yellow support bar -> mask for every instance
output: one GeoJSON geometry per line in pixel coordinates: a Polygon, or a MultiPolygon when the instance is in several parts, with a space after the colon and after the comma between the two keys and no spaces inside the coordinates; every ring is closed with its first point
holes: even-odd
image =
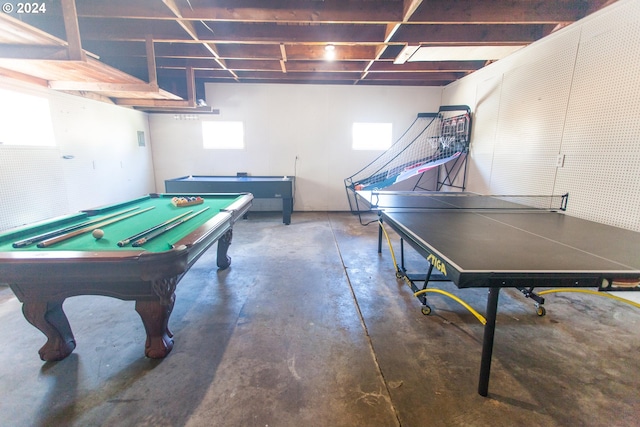
{"type": "MultiPolygon", "coordinates": [[[[454,295],[448,292],[438,289],[424,289],[414,293],[416,297],[425,293],[438,293],[449,297],[460,304],[470,312],[484,325],[486,324],[486,319],[482,315],[461,299],[454,295]]],[[[379,221],[379,225],[384,234],[387,241],[392,258],[396,271],[396,273],[400,273],[400,271],[397,263],[392,245],[388,234],[386,230],[383,225],[382,221],[379,221]]],[[[410,286],[411,284],[409,279],[406,274],[402,274],[402,277],[406,283],[410,286]]]]}
{"type": "Polygon", "coordinates": [[[414,296],[418,296],[425,293],[438,293],[448,297],[452,299],[460,304],[470,312],[485,326],[487,322],[484,316],[483,316],[468,304],[458,297],[450,293],[443,290],[437,289],[424,289],[414,293],[414,296]]]}
{"type": "Polygon", "coordinates": [[[384,234],[387,241],[394,265],[395,268],[397,273],[401,272],[400,271],[397,263],[396,260],[393,248],[388,234],[384,226],[383,225],[382,221],[379,220],[378,222],[381,229],[384,234]]]}

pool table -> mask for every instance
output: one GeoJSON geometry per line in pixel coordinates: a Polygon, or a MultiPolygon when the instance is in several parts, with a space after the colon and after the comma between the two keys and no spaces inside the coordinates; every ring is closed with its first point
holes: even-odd
{"type": "Polygon", "coordinates": [[[217,241],[217,264],[220,269],[228,268],[231,260],[226,254],[232,238],[232,225],[247,212],[254,197],[249,193],[231,194],[201,194],[202,203],[191,206],[177,206],[171,200],[179,194],[152,194],[132,200],[88,210],[17,228],[0,233],[0,282],[8,283],[14,293],[23,304],[22,310],[26,319],[47,336],[47,341],[38,352],[43,361],[63,360],[75,349],[76,342],[62,306],[66,298],[79,295],[100,295],[135,301],[135,310],[139,313],[146,331],[145,355],[151,358],[163,358],[172,350],[173,341],[168,322],[174,305],[176,285],[203,253],[217,241]],[[84,228],[91,228],[102,223],[101,218],[115,222],[101,227],[105,236],[97,240],[90,231],[43,248],[37,243],[15,248],[15,242],[52,231],[98,221],[84,228]],[[186,220],[138,247],[129,244],[119,247],[118,242],[157,225],[168,223],[162,230],[182,220],[186,220]],[[167,222],[183,214],[182,218],[171,223],[167,222]]]}

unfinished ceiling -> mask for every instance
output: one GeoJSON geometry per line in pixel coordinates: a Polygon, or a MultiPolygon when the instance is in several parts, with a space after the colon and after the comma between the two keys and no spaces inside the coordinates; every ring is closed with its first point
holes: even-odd
{"type": "Polygon", "coordinates": [[[0,74],[45,85],[53,89],[107,98],[113,102],[147,110],[175,108],[207,109],[197,106],[197,98],[204,98],[204,82],[444,86],[609,4],[611,0],[499,0],[493,1],[449,0],[149,0],[45,0],[33,3],[5,3],[0,19],[0,74]]]}

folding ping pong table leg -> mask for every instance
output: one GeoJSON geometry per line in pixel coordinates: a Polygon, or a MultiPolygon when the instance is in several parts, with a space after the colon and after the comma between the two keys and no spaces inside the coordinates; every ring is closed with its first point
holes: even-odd
{"type": "Polygon", "coordinates": [[[545,299],[534,292],[534,288],[530,287],[526,288],[518,287],[517,289],[526,297],[524,298],[529,298],[535,301],[536,312],[538,316],[543,316],[546,314],[546,310],[543,304],[545,303],[545,299]]]}
{"type": "Polygon", "coordinates": [[[500,288],[489,288],[489,293],[487,301],[486,318],[486,323],[484,329],[483,344],[478,389],[478,393],[485,398],[488,394],[488,389],[491,365],[494,337],[497,312],[498,299],[500,288]]]}

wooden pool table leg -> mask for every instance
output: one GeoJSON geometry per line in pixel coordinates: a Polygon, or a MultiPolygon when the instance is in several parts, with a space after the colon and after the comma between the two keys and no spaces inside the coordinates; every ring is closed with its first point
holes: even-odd
{"type": "Polygon", "coordinates": [[[171,277],[166,279],[155,281],[153,284],[154,291],[157,295],[159,299],[147,300],[136,300],[135,308],[142,320],[147,336],[145,346],[145,355],[150,358],[159,359],[166,357],[172,350],[174,342],[172,338],[173,336],[168,327],[168,322],[174,306],[175,298],[175,290],[177,282],[177,277],[171,277]]]}
{"type": "Polygon", "coordinates": [[[222,270],[223,270],[229,267],[231,263],[231,258],[227,255],[228,249],[231,243],[232,239],[232,229],[228,229],[225,233],[218,241],[217,254],[217,266],[222,270]]]}
{"type": "Polygon", "coordinates": [[[67,357],[76,348],[76,343],[67,318],[62,308],[64,299],[57,301],[28,301],[23,303],[22,311],[25,317],[31,324],[44,333],[48,340],[39,351],[40,358],[44,361],[58,361],[67,357]]]}

